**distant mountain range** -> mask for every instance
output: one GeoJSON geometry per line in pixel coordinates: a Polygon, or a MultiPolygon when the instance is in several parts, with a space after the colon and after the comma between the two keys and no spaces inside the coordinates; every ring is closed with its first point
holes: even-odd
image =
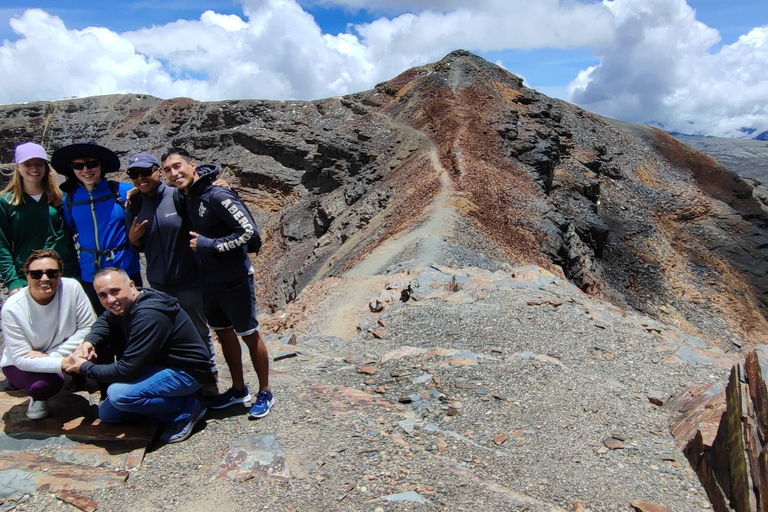
{"type": "Polygon", "coordinates": [[[768,183],[768,132],[764,132],[753,139],[743,139],[697,136],[674,133],[670,133],[677,139],[700,151],[717,159],[727,168],[743,177],[756,179],[764,184],[768,183]]]}

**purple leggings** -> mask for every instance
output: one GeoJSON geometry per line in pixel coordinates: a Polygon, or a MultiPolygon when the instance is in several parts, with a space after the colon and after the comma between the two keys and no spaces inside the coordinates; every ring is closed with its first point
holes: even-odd
{"type": "Polygon", "coordinates": [[[64,376],[59,373],[43,373],[23,371],[12,365],[1,368],[9,382],[14,386],[25,390],[31,398],[38,401],[47,400],[56,394],[62,389],[64,382],[64,376]]]}

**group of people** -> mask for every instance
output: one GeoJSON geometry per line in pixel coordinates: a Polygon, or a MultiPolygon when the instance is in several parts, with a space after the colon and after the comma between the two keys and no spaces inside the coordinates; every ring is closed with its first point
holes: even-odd
{"type": "Polygon", "coordinates": [[[244,379],[240,340],[246,344],[259,381],[259,390],[248,414],[252,419],[266,416],[275,402],[269,386],[269,362],[267,349],[260,335],[256,316],[253,270],[247,250],[259,237],[253,217],[235,192],[217,180],[219,166],[198,163],[182,148],[169,148],[159,160],[147,152],[131,156],[126,171],[134,186],[106,179],[105,174],[120,171],[120,158],[108,148],[91,143],[75,143],[57,150],[49,159],[43,147],[30,141],[15,147],[15,168],[11,182],[0,195],[0,274],[10,294],[1,311],[5,346],[0,363],[9,385],[26,390],[30,398],[26,415],[33,420],[48,417],[48,400],[61,390],[68,372],[76,383],[87,377],[98,381],[103,396],[98,415],[105,423],[120,423],[144,416],[168,424],[160,439],[169,443],[185,440],[208,408],[220,409],[253,401],[244,379]],[[215,331],[232,378],[232,387],[205,403],[201,391],[203,384],[214,382],[217,371],[210,330],[215,331]],[[148,287],[143,287],[138,251],[145,253],[148,287]],[[53,169],[66,178],[59,189],[55,182],[53,169]]]}

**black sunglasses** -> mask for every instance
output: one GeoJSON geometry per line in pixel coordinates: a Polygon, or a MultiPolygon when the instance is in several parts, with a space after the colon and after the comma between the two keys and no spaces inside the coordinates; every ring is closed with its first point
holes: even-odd
{"type": "Polygon", "coordinates": [[[130,179],[134,180],[141,176],[148,177],[152,175],[160,167],[156,166],[153,166],[149,168],[135,167],[131,167],[126,171],[130,179]]]}
{"type": "Polygon", "coordinates": [[[48,269],[46,270],[28,270],[27,272],[28,276],[34,280],[40,280],[44,274],[50,279],[55,279],[59,278],[60,274],[60,269],[48,269]]]}
{"type": "Polygon", "coordinates": [[[71,167],[75,170],[82,170],[86,167],[89,169],[93,169],[99,166],[100,164],[99,160],[91,160],[86,162],[72,162],[71,167]]]}

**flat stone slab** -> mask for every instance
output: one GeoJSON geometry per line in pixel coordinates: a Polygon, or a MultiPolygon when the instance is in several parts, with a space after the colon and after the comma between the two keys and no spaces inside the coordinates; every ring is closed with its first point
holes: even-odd
{"type": "Polygon", "coordinates": [[[47,457],[29,453],[10,451],[0,451],[0,496],[7,496],[18,492],[29,493],[37,491],[44,492],[53,492],[76,489],[82,491],[91,491],[124,483],[128,477],[128,472],[124,470],[113,470],[61,462],[53,457],[47,457]]]}
{"type": "Polygon", "coordinates": [[[236,481],[245,481],[255,477],[271,477],[290,478],[290,471],[286,464],[285,457],[275,434],[252,435],[236,442],[220,464],[220,469],[216,476],[229,478],[236,481]]]}
{"type": "Polygon", "coordinates": [[[49,400],[50,417],[40,420],[30,420],[25,413],[30,399],[24,391],[7,391],[4,380],[0,380],[0,496],[7,496],[15,492],[30,492],[37,490],[52,492],[66,489],[88,491],[125,482],[128,474],[126,470],[140,466],[147,448],[154,437],[156,426],[154,422],[138,425],[109,425],[101,423],[97,415],[98,394],[91,395],[87,391],[75,392],[63,391],[49,400]]]}

